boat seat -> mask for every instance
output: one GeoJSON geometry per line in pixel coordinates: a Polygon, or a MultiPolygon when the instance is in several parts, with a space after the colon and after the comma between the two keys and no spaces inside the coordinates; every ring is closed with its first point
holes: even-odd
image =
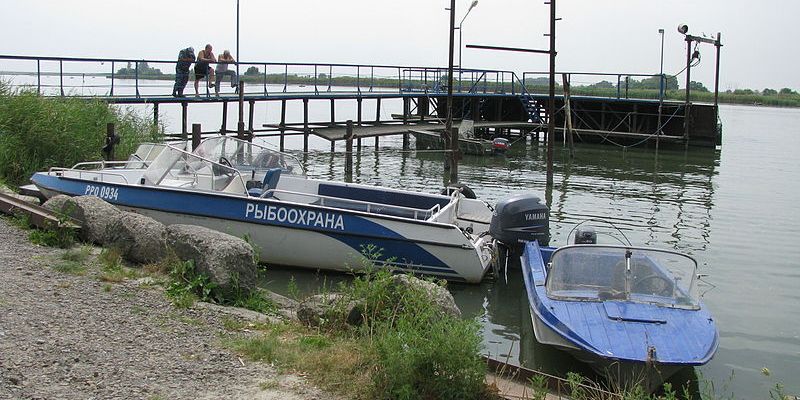
{"type": "MultiPolygon", "coordinates": [[[[273,168],[268,170],[265,174],[261,187],[253,187],[247,190],[249,195],[255,197],[262,197],[262,194],[267,191],[276,188],[281,175],[282,169],[280,168],[273,168]]],[[[263,197],[271,197],[270,193],[263,197]]]]}

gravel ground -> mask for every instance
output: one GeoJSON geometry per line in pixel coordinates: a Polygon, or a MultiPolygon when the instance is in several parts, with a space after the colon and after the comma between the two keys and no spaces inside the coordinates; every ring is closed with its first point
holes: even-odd
{"type": "Polygon", "coordinates": [[[82,277],[54,271],[52,267],[61,261],[62,250],[33,245],[27,239],[27,233],[0,219],[0,399],[245,399],[320,399],[332,397],[315,388],[298,376],[280,374],[271,365],[244,361],[220,344],[220,337],[225,331],[222,321],[233,317],[222,307],[195,307],[191,309],[178,309],[171,305],[160,287],[140,287],[132,281],[116,284],[102,283],[90,272],[82,277]]]}

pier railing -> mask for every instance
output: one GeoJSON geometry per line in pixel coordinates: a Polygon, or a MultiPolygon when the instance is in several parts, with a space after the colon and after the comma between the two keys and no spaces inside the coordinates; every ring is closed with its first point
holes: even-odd
{"type": "MultiPolygon", "coordinates": [[[[141,99],[171,96],[175,78],[177,61],[166,60],[86,58],[0,55],[0,79],[13,88],[28,88],[47,96],[93,97],[113,100],[118,98],[141,99]]],[[[246,82],[246,94],[267,96],[292,93],[317,95],[328,93],[424,93],[441,94],[447,91],[447,68],[432,67],[356,64],[249,62],[241,62],[229,65],[229,70],[238,70],[239,78],[246,82]]],[[[522,93],[519,78],[513,71],[478,69],[455,69],[452,89],[456,93],[509,94],[515,95],[522,93]]],[[[207,75],[199,86],[198,95],[209,97],[216,91],[208,86],[215,82],[207,75]]],[[[229,76],[225,76],[218,89],[222,95],[231,95],[234,89],[229,76]]],[[[194,70],[192,65],[189,82],[183,94],[194,95],[194,70]]]]}
{"type": "MultiPolygon", "coordinates": [[[[557,71],[556,92],[562,91],[561,76],[565,74],[570,82],[571,89],[574,95],[581,95],[622,99],[656,99],[667,90],[667,75],[632,73],[578,72],[557,71]]],[[[539,71],[535,72],[522,72],[522,82],[529,90],[541,93],[547,92],[549,88],[549,72],[539,71]]]]}

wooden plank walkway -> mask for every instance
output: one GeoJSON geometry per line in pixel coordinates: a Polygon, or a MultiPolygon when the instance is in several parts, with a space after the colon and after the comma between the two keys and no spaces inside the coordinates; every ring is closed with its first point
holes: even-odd
{"type": "MultiPolygon", "coordinates": [[[[430,120],[409,122],[408,124],[374,124],[370,125],[354,126],[353,133],[355,139],[382,136],[411,133],[411,130],[444,131],[445,125],[434,118],[430,120]]],[[[481,121],[473,123],[473,127],[478,129],[491,128],[503,129],[507,128],[526,129],[532,129],[541,128],[546,125],[535,123],[512,121],[481,121]]],[[[346,130],[346,126],[340,125],[325,127],[310,127],[311,133],[325,139],[332,141],[345,139],[346,130]]],[[[453,121],[453,127],[458,129],[462,123],[453,121]]],[[[272,127],[277,127],[277,125],[269,125],[272,127]]],[[[291,128],[295,130],[298,128],[291,128]]]]}

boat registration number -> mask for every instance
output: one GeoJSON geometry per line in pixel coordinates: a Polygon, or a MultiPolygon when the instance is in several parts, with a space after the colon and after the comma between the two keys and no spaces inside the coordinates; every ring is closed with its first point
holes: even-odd
{"type": "Polygon", "coordinates": [[[86,189],[84,194],[98,197],[105,200],[117,200],[118,196],[118,189],[112,187],[91,185],[87,185],[86,189]]]}

